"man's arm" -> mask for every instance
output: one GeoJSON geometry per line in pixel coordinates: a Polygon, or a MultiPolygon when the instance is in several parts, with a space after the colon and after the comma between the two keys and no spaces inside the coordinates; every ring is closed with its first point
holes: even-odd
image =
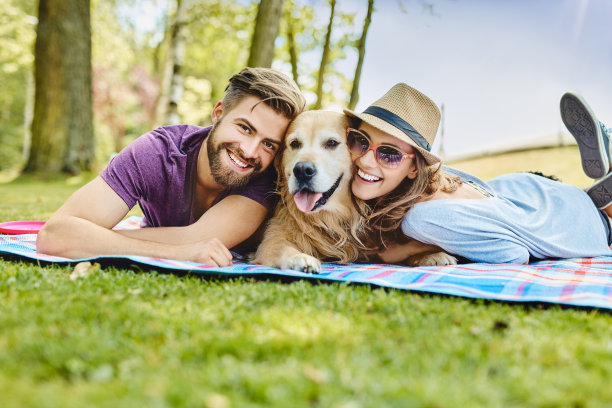
{"type": "Polygon", "coordinates": [[[217,239],[212,236],[204,237],[200,240],[173,244],[140,239],[124,235],[111,229],[129,212],[128,206],[100,176],[75,192],[49,220],[38,234],[36,251],[53,255],[71,258],[81,258],[102,255],[135,255],[194,261],[214,265],[225,266],[231,264],[231,255],[225,246],[217,239]]]}
{"type": "Polygon", "coordinates": [[[266,218],[268,211],[263,205],[247,197],[239,195],[230,195],[216,204],[204,213],[196,223],[183,227],[170,227],[146,228],[135,230],[128,230],[116,231],[125,236],[138,239],[170,244],[183,244],[216,238],[228,248],[232,248],[247,239],[259,228],[266,218]]]}

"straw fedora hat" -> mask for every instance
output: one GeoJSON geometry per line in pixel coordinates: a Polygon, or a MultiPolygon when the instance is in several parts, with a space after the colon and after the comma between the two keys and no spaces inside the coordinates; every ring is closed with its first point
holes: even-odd
{"type": "Polygon", "coordinates": [[[344,109],[344,113],[350,117],[358,119],[411,145],[423,155],[428,165],[432,165],[440,162],[440,158],[429,152],[436,136],[440,120],[440,111],[434,102],[424,94],[404,83],[397,83],[389,91],[360,114],[344,109]]]}

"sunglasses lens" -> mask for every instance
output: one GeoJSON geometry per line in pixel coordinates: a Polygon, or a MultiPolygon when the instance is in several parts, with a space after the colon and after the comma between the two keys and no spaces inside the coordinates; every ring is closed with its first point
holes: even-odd
{"type": "Polygon", "coordinates": [[[358,132],[350,129],[347,139],[347,143],[349,148],[352,153],[360,155],[364,153],[368,150],[369,146],[369,140],[358,132]]]}
{"type": "Polygon", "coordinates": [[[394,168],[398,167],[402,160],[403,154],[398,150],[392,147],[388,146],[379,146],[376,150],[376,157],[378,162],[382,165],[389,168],[394,168]]]}

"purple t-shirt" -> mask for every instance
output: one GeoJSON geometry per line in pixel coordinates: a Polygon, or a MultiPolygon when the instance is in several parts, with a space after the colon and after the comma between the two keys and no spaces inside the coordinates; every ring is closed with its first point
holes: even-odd
{"type": "MultiPolygon", "coordinates": [[[[100,175],[131,209],[138,202],[148,225],[153,227],[166,226],[184,226],[192,224],[197,220],[193,212],[197,179],[197,160],[201,145],[209,133],[211,126],[205,128],[189,125],[177,125],[158,128],[141,136],[114,157],[100,175]]],[[[276,176],[275,171],[271,165],[260,177],[243,187],[226,190],[220,193],[213,205],[229,195],[241,195],[249,198],[272,210],[276,202],[275,186],[276,176]]]]}

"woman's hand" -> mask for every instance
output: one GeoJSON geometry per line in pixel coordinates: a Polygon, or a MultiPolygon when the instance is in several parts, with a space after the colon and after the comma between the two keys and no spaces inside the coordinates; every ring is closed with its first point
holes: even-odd
{"type": "Polygon", "coordinates": [[[434,245],[426,244],[415,240],[411,240],[406,243],[396,243],[390,244],[384,251],[377,253],[382,262],[386,263],[395,264],[403,263],[407,258],[414,255],[435,252],[441,251],[441,249],[434,245]]]}
{"type": "Polygon", "coordinates": [[[385,250],[377,254],[380,259],[383,263],[396,264],[400,263],[404,260],[410,256],[411,242],[404,244],[392,244],[388,246],[385,250]]]}

